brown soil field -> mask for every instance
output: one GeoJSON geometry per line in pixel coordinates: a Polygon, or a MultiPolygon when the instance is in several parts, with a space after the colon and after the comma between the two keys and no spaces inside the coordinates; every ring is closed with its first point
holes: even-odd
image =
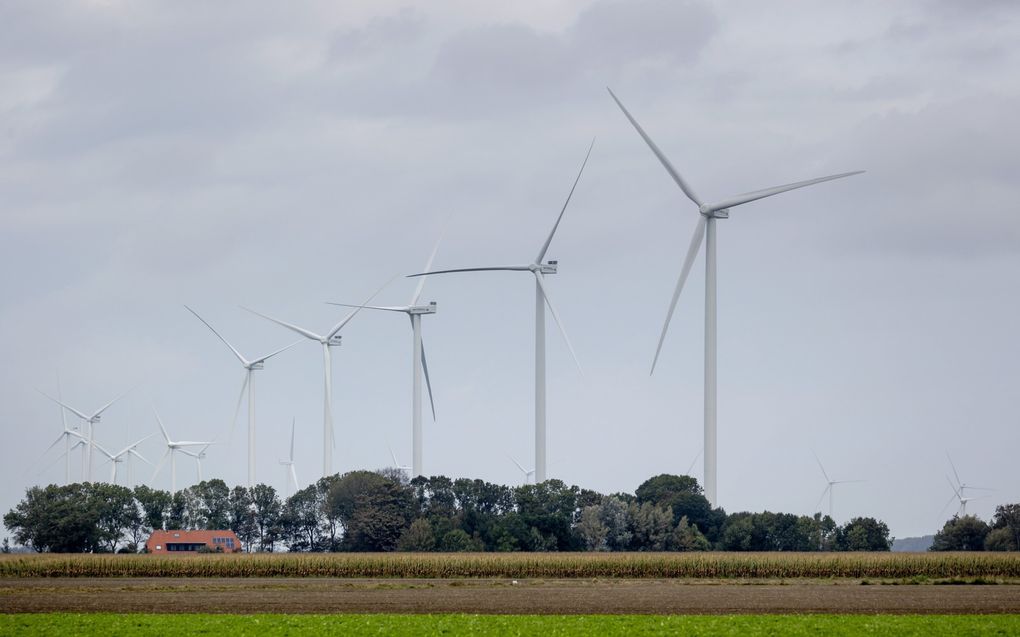
{"type": "Polygon", "coordinates": [[[648,579],[562,580],[449,579],[408,579],[156,578],[36,579],[0,579],[0,613],[65,612],[348,613],[380,612],[395,613],[653,614],[816,613],[1020,613],[1020,585],[862,585],[856,580],[768,582],[665,580],[648,579]]]}

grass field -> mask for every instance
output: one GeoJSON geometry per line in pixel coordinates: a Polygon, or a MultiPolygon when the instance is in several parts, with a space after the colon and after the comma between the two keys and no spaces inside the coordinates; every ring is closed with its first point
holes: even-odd
{"type": "Polygon", "coordinates": [[[9,555],[0,557],[0,577],[258,577],[425,578],[699,578],[703,579],[864,578],[895,579],[922,578],[965,578],[1020,579],[1020,553],[455,553],[402,553],[368,554],[349,553],[345,554],[260,554],[164,556],[132,555],[9,555]]]}
{"type": "Polygon", "coordinates": [[[887,637],[898,635],[952,636],[975,635],[1007,635],[1020,633],[1020,615],[855,615],[619,616],[588,615],[572,616],[492,615],[248,615],[58,614],[0,615],[0,635],[31,634],[174,635],[275,635],[279,634],[408,635],[420,636],[459,634],[486,635],[537,635],[562,636],[598,634],[602,636],[680,634],[713,635],[880,635],[887,637]]]}

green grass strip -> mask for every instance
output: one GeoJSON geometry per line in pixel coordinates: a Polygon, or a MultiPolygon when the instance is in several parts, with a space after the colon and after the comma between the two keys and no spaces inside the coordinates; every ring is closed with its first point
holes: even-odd
{"type": "Polygon", "coordinates": [[[734,615],[730,616],[690,615],[550,615],[404,615],[382,614],[316,615],[259,614],[252,615],[200,614],[85,614],[53,613],[49,614],[0,614],[0,634],[5,635],[154,635],[342,635],[346,637],[362,635],[504,635],[578,636],[651,635],[677,634],[706,636],[723,635],[881,635],[885,637],[900,635],[936,636],[993,635],[1020,635],[1020,615],[734,615]]]}

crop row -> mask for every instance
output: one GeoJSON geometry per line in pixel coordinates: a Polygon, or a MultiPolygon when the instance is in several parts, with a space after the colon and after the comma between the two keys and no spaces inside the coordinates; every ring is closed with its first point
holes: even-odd
{"type": "Polygon", "coordinates": [[[162,557],[142,555],[75,555],[57,554],[11,555],[0,558],[0,577],[275,577],[470,578],[475,577],[540,578],[890,578],[1020,577],[1020,553],[829,553],[599,553],[555,554],[545,553],[471,554],[413,553],[347,554],[261,554],[205,555],[162,557]]]}

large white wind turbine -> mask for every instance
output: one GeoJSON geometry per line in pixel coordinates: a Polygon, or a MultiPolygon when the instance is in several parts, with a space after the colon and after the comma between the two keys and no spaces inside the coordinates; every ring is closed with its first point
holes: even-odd
{"type": "Polygon", "coordinates": [[[295,436],[296,418],[292,422],[292,427],[290,445],[290,453],[287,460],[280,460],[279,463],[287,468],[287,475],[285,479],[285,488],[284,492],[285,498],[296,492],[299,488],[295,467],[295,457],[294,450],[295,436]],[[292,485],[294,491],[287,492],[292,485]]]}
{"type": "Polygon", "coordinates": [[[186,305],[184,306],[213,332],[232,352],[239,361],[244,369],[244,377],[232,420],[229,439],[232,439],[233,432],[239,410],[246,391],[248,395],[248,482],[247,486],[251,488],[256,483],[256,462],[255,455],[256,441],[255,418],[255,396],[254,371],[263,369],[266,360],[302,342],[298,341],[265,355],[250,360],[246,358],[230,343],[193,309],[186,305]]]}
{"type": "Polygon", "coordinates": [[[822,472],[827,484],[815,506],[816,510],[828,493],[829,499],[829,517],[833,517],[834,486],[838,484],[855,483],[864,482],[864,480],[831,480],[824,468],[817,454],[813,454],[822,472]]]}
{"type": "Polygon", "coordinates": [[[680,294],[703,240],[706,244],[705,334],[704,425],[704,481],[705,495],[713,506],[718,504],[717,493],[716,399],[717,379],[716,367],[717,355],[716,289],[717,285],[715,219],[727,219],[731,208],[788,191],[861,173],[865,171],[850,172],[782,185],[729,197],[716,203],[704,203],[610,89],[610,95],[685,195],[698,206],[700,217],[691,240],[667,313],[651,368],[653,373],[680,294]]]}
{"type": "Polygon", "coordinates": [[[164,438],[167,450],[156,467],[153,475],[153,479],[156,477],[168,458],[170,459],[171,471],[171,494],[176,493],[176,453],[180,451],[195,457],[198,455],[193,452],[188,452],[186,447],[203,447],[202,452],[212,444],[216,444],[212,441],[175,441],[171,439],[163,423],[155,409],[153,408],[160,430],[164,438]]]}
{"type": "MultiPolygon", "coordinates": [[[[423,305],[420,300],[427,276],[421,278],[407,306],[363,306],[369,309],[404,313],[409,317],[412,330],[412,456],[411,479],[423,474],[422,427],[421,405],[422,399],[422,378],[423,374],[428,391],[433,421],[436,417],[434,400],[422,338],[421,317],[427,314],[435,314],[438,306],[434,301],[423,305]]],[[[430,269],[439,246],[438,240],[425,266],[425,272],[430,269]]],[[[345,307],[359,307],[353,305],[337,303],[329,304],[345,307]]]]}
{"type": "Polygon", "coordinates": [[[104,411],[130,392],[126,392],[115,398],[95,411],[90,416],[40,391],[42,395],[66,409],[84,421],[88,426],[85,438],[88,450],[85,456],[86,461],[83,470],[83,478],[91,482],[93,477],[94,447],[95,449],[94,436],[94,425],[101,421],[101,417],[104,411]]]}
{"type": "Polygon", "coordinates": [[[243,308],[252,313],[293,331],[311,340],[317,341],[322,345],[324,377],[324,410],[323,433],[323,478],[332,475],[332,455],[335,439],[333,424],[332,391],[332,369],[330,348],[340,346],[341,342],[341,337],[339,333],[361,309],[369,303],[389,282],[389,281],[371,295],[363,304],[352,311],[344,318],[324,334],[319,334],[293,324],[282,321],[248,308],[243,308]]]}
{"type": "Polygon", "coordinates": [[[117,480],[119,465],[123,463],[126,464],[126,486],[132,487],[132,456],[136,457],[148,464],[153,464],[137,451],[137,446],[141,443],[150,438],[156,434],[151,434],[142,438],[130,445],[115,453],[110,452],[96,442],[96,446],[102,454],[106,456],[111,464],[111,484],[117,484],[117,480]]]}
{"type": "Polygon", "coordinates": [[[519,271],[530,272],[534,275],[536,286],[535,327],[535,479],[537,483],[547,480],[546,427],[545,330],[545,315],[547,306],[552,315],[573,359],[580,371],[580,364],[564,329],[559,316],[549,297],[544,280],[544,275],[557,273],[558,261],[543,262],[556,232],[587,162],[594,144],[593,140],[553,227],[533,262],[521,265],[462,268],[423,272],[409,276],[413,277],[462,272],[501,271],[519,271]]]}

